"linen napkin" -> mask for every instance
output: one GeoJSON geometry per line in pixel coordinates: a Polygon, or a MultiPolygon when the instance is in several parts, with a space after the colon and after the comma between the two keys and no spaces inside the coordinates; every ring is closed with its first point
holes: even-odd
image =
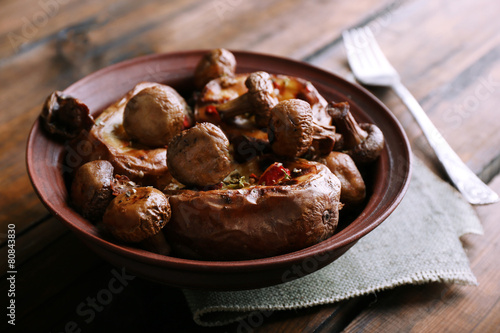
{"type": "Polygon", "coordinates": [[[241,320],[258,311],[267,314],[274,311],[296,309],[335,302],[407,284],[419,284],[429,282],[441,282],[476,285],[477,281],[470,268],[468,259],[460,242],[459,237],[466,233],[483,234],[482,227],[473,209],[460,195],[455,189],[432,173],[421,161],[414,157],[412,178],[408,192],[400,204],[389,218],[373,231],[364,237],[340,258],[324,268],[299,279],[279,285],[255,290],[222,292],[190,290],[183,290],[196,323],[203,326],[220,326],[241,320]]]}

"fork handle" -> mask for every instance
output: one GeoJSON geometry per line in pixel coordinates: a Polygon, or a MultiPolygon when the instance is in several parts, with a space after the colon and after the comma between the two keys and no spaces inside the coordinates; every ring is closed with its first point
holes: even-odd
{"type": "Polygon", "coordinates": [[[411,93],[402,83],[398,81],[390,85],[408,108],[421,128],[429,143],[451,180],[462,194],[466,200],[472,204],[484,204],[493,203],[499,201],[498,195],[493,191],[470,170],[453,150],[436,128],[418,102],[411,93]]]}

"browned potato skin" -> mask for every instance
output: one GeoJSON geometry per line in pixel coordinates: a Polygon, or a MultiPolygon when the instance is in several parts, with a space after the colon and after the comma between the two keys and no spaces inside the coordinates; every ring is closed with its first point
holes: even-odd
{"type": "MultiPolygon", "coordinates": [[[[150,82],[144,82],[137,85],[120,100],[110,106],[102,112],[96,120],[96,123],[89,132],[84,133],[72,143],[73,151],[82,151],[86,154],[81,155],[83,162],[100,159],[107,160],[114,166],[116,174],[125,175],[135,182],[142,185],[151,185],[161,189],[171,182],[172,177],[168,171],[165,147],[157,148],[152,148],[132,142],[122,126],[123,115],[126,103],[142,89],[153,86],[160,86],[164,89],[175,91],[170,87],[150,82]]],[[[186,113],[188,108],[186,103],[186,113]]]]}
{"type": "Polygon", "coordinates": [[[112,193],[111,185],[113,178],[113,167],[110,162],[103,160],[96,160],[82,165],[76,172],[70,189],[72,202],[76,210],[89,220],[96,221],[102,217],[106,208],[113,198],[112,193]]]}
{"type": "Polygon", "coordinates": [[[222,190],[200,191],[183,190],[169,192],[172,215],[171,220],[163,230],[167,240],[177,255],[188,258],[207,260],[241,260],[266,257],[295,251],[315,244],[332,236],[338,224],[340,189],[340,181],[322,164],[300,160],[284,164],[291,169],[296,168],[301,169],[303,174],[283,184],[275,186],[257,186],[235,190],[222,190]]]}
{"type": "Polygon", "coordinates": [[[319,161],[327,166],[333,174],[335,174],[341,183],[341,194],[340,201],[346,205],[346,207],[357,205],[363,202],[366,196],[366,187],[363,179],[353,159],[347,154],[340,152],[333,151],[327,156],[319,160],[319,161]]]}
{"type": "Polygon", "coordinates": [[[171,211],[168,198],[160,191],[151,187],[141,187],[136,189],[131,193],[123,193],[114,198],[107,208],[103,217],[103,223],[110,232],[118,239],[128,242],[140,242],[159,233],[160,231],[170,219],[171,215],[171,211]]]}
{"type": "Polygon", "coordinates": [[[183,128],[184,117],[183,106],[177,94],[157,86],[152,86],[144,89],[130,99],[125,108],[123,118],[123,127],[129,136],[141,143],[151,147],[157,147],[166,146],[172,138],[181,132],[183,128]]]}
{"type": "Polygon", "coordinates": [[[195,126],[184,131],[172,140],[167,151],[167,161],[169,169],[173,177],[180,182],[186,185],[207,186],[216,184],[222,181],[232,170],[232,163],[229,157],[229,142],[226,136],[216,125],[209,123],[200,123],[195,126]]]}

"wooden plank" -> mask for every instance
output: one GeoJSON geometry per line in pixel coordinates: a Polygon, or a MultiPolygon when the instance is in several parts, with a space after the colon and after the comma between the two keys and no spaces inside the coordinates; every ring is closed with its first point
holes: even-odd
{"type": "Polygon", "coordinates": [[[292,311],[285,311],[272,313],[269,317],[262,320],[262,327],[259,325],[261,321],[257,319],[247,319],[244,324],[240,324],[241,327],[249,327],[256,332],[264,332],[268,333],[281,332],[313,332],[318,333],[325,332],[341,332],[357,315],[360,311],[368,306],[373,299],[371,295],[361,297],[348,301],[292,311]]]}
{"type": "MultiPolygon", "coordinates": [[[[21,113],[18,117],[7,123],[0,123],[0,181],[3,185],[0,191],[0,224],[2,230],[6,230],[6,225],[10,223],[16,223],[16,231],[18,235],[26,228],[31,226],[38,221],[48,215],[48,212],[39,200],[33,189],[26,171],[25,164],[25,147],[28,134],[34,120],[32,113],[38,114],[39,108],[26,113],[21,113]]],[[[0,243],[5,240],[2,236],[0,243]]]]}
{"type": "MultiPolygon", "coordinates": [[[[43,266],[43,272],[30,271],[28,275],[35,276],[42,274],[56,276],[55,280],[43,286],[51,290],[50,294],[43,295],[44,300],[35,302],[38,306],[31,306],[28,313],[18,313],[18,330],[28,330],[34,322],[40,331],[63,331],[67,323],[74,323],[83,330],[117,331],[118,329],[125,330],[135,327],[155,331],[168,327],[170,332],[219,332],[220,328],[209,329],[198,326],[192,321],[192,317],[183,295],[179,289],[167,287],[138,278],[134,278],[129,274],[104,262],[97,261],[78,275],[65,276],[63,272],[77,270],[85,254],[80,253],[82,244],[65,248],[65,257],[75,258],[62,266],[59,260],[43,266]],[[97,295],[107,294],[110,282],[117,274],[124,274],[127,278],[127,285],[114,294],[108,299],[97,295]],[[94,312],[89,304],[92,299],[105,300],[98,304],[94,312]],[[109,318],[123,318],[116,321],[109,318]]],[[[365,308],[373,298],[369,296],[352,301],[294,311],[275,312],[268,315],[254,316],[223,328],[227,332],[241,332],[249,329],[256,332],[280,332],[293,330],[325,332],[339,332],[355,315],[359,308],[365,308]]],[[[52,255],[54,247],[61,248],[56,242],[36,256],[36,260],[52,255]]],[[[18,280],[18,289],[22,293],[32,293],[33,289],[26,286],[24,280],[18,280]]],[[[64,243],[75,240],[68,234],[64,243]]],[[[22,265],[19,270],[23,270],[22,265]]]]}
{"type": "MultiPolygon", "coordinates": [[[[17,272],[16,277],[16,293],[15,297],[16,305],[16,319],[20,322],[25,315],[43,304],[56,294],[72,285],[85,272],[92,271],[95,266],[102,263],[102,259],[99,258],[78,240],[73,233],[68,233],[51,243],[48,247],[32,257],[22,265],[16,267],[17,272]]],[[[8,290],[8,281],[2,273],[2,278],[0,285],[0,290],[8,290]]],[[[6,321],[0,322],[0,330],[5,331],[6,325],[8,325],[6,321]]]]}
{"type": "MultiPolygon", "coordinates": [[[[15,246],[16,254],[16,267],[20,266],[59,238],[65,233],[70,232],[61,222],[52,217],[48,217],[40,221],[36,225],[31,228],[25,229],[21,235],[16,232],[16,242],[15,246]]],[[[8,248],[5,241],[0,248],[0,258],[7,258],[8,254],[8,248]]],[[[4,274],[7,270],[7,260],[0,262],[0,274],[4,274]]]]}
{"type": "Polygon", "coordinates": [[[0,38],[9,42],[0,44],[0,59],[9,58],[30,50],[36,46],[61,37],[61,32],[70,27],[80,27],[84,25],[90,25],[99,26],[105,24],[109,20],[135,10],[146,5],[152,1],[118,1],[112,0],[102,1],[92,0],[83,2],[71,0],[24,0],[20,1],[4,1],[0,15],[0,38]]]}
{"type": "MultiPolygon", "coordinates": [[[[70,286],[31,313],[20,321],[20,330],[30,331],[33,323],[37,323],[37,331],[64,332],[66,327],[73,325],[86,332],[221,332],[220,328],[209,328],[201,327],[194,323],[182,292],[178,289],[163,286],[138,278],[132,279],[128,273],[107,264],[103,264],[95,269],[84,274],[70,286]],[[128,277],[124,284],[116,279],[116,274],[128,277]],[[110,293],[110,282],[115,290],[110,293]],[[105,295],[111,295],[108,299],[105,295]]],[[[234,325],[225,328],[231,330],[234,325]]]]}
{"type": "MultiPolygon", "coordinates": [[[[215,6],[208,8],[206,14],[197,17],[195,29],[188,29],[193,23],[189,16],[181,17],[181,23],[176,25],[184,28],[187,33],[183,37],[188,39],[195,48],[211,48],[217,45],[231,49],[241,49],[273,54],[298,59],[303,59],[328,44],[339,36],[339,32],[355,22],[362,20],[392,3],[394,1],[375,0],[364,0],[357,2],[355,6],[347,2],[294,1],[280,2],[263,2],[253,8],[249,8],[249,2],[242,2],[237,6],[230,6],[231,1],[226,1],[227,7],[220,9],[215,6]],[[220,31],[221,24],[224,29],[220,31]]],[[[177,45],[178,41],[174,36],[166,38],[165,43],[159,45],[159,51],[163,52],[178,49],[182,45],[177,45]]]]}
{"type": "MultiPolygon", "coordinates": [[[[379,294],[377,302],[368,308],[349,325],[345,332],[374,331],[383,328],[383,332],[493,332],[500,327],[500,319],[498,315],[500,300],[500,271],[492,260],[498,257],[498,250],[496,245],[500,243],[500,225],[497,220],[500,213],[500,204],[477,207],[478,215],[482,222],[485,231],[484,236],[470,235],[464,237],[464,244],[471,262],[471,268],[478,280],[479,287],[438,284],[400,288],[379,294]]],[[[500,176],[497,176],[491,184],[492,188],[500,193],[500,176]]]]}
{"type": "MultiPolygon", "coordinates": [[[[484,0],[477,2],[443,0],[433,1],[422,0],[406,2],[397,9],[389,11],[370,23],[382,49],[401,76],[403,81],[420,102],[444,137],[471,168],[485,180],[489,180],[500,171],[500,158],[497,144],[500,140],[500,117],[492,117],[500,101],[500,64],[497,60],[500,50],[500,22],[494,17],[500,9],[500,4],[484,0]],[[472,26],[484,26],[484,29],[471,29],[472,26]],[[476,11],[479,7],[490,8],[485,11],[476,11]],[[487,21],[487,25],[480,24],[487,21]]],[[[390,90],[380,89],[370,89],[394,112],[406,130],[417,154],[435,166],[435,157],[428,153],[430,148],[409,112],[397,97],[390,90]]],[[[335,45],[310,60],[315,64],[349,78],[349,72],[341,39],[335,45]]]]}

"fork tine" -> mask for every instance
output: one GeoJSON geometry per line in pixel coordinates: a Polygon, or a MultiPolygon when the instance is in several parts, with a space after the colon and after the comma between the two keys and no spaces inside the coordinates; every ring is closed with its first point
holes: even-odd
{"type": "Polygon", "coordinates": [[[342,34],[346,48],[347,57],[350,65],[354,73],[355,72],[362,71],[364,67],[364,63],[363,58],[360,51],[359,52],[359,47],[356,43],[353,37],[353,30],[343,30],[342,34]]]}
{"type": "Polygon", "coordinates": [[[367,43],[373,55],[374,60],[378,62],[380,66],[384,66],[388,68],[391,68],[391,70],[395,71],[395,70],[386,57],[382,51],[373,34],[373,33],[369,27],[363,27],[365,28],[361,28],[365,34],[367,43]]]}
{"type": "Polygon", "coordinates": [[[353,29],[343,32],[343,37],[347,45],[349,45],[347,55],[351,68],[355,75],[360,73],[364,73],[371,72],[378,67],[377,62],[368,42],[367,37],[363,30],[360,28],[358,29],[353,29]]]}
{"type": "Polygon", "coordinates": [[[353,34],[357,42],[360,55],[361,56],[366,60],[364,60],[372,69],[378,67],[378,62],[371,46],[372,42],[371,43],[370,36],[366,33],[365,28],[360,28],[354,29],[353,34]]]}
{"type": "Polygon", "coordinates": [[[372,32],[369,27],[363,27],[345,31],[342,33],[346,47],[349,64],[356,79],[362,83],[370,85],[390,85],[394,82],[399,80],[399,75],[389,62],[378,45],[372,32]]]}

